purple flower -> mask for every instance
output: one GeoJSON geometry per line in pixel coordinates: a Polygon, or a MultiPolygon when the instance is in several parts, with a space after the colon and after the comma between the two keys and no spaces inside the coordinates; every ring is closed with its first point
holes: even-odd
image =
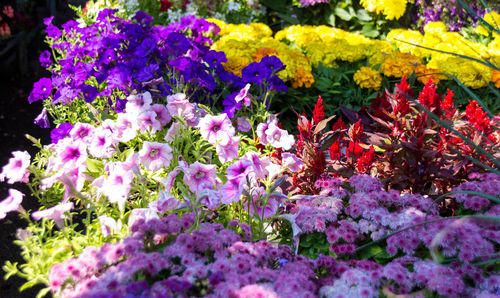
{"type": "Polygon", "coordinates": [[[197,161],[196,162],[184,168],[184,174],[183,181],[189,188],[193,193],[197,193],[204,189],[211,189],[214,187],[216,180],[216,165],[211,164],[207,165],[201,163],[197,161]]]}
{"type": "Polygon", "coordinates": [[[58,127],[53,129],[50,134],[51,138],[51,142],[55,144],[56,143],[60,140],[70,136],[70,131],[71,131],[73,127],[70,123],[64,122],[65,123],[61,123],[58,127]]]}
{"type": "Polygon", "coordinates": [[[39,61],[43,67],[47,68],[51,66],[52,64],[51,55],[49,51],[47,49],[40,54],[39,61]]]}
{"type": "Polygon", "coordinates": [[[7,198],[0,202],[0,219],[4,219],[7,213],[13,211],[18,210],[21,204],[24,194],[14,189],[9,189],[9,194],[7,198]]]}
{"type": "Polygon", "coordinates": [[[170,51],[169,54],[176,57],[184,55],[191,47],[191,45],[189,41],[184,34],[173,32],[168,35],[168,36],[165,42],[165,43],[170,51]]]}
{"type": "Polygon", "coordinates": [[[92,103],[94,100],[98,95],[98,91],[96,87],[85,84],[83,84],[81,88],[80,87],[82,98],[88,103],[92,103]]]}
{"type": "Polygon", "coordinates": [[[52,38],[55,40],[59,39],[62,35],[62,33],[60,29],[53,25],[48,25],[44,32],[46,32],[48,37],[52,38]]]}
{"type": "Polygon", "coordinates": [[[50,122],[48,117],[47,110],[44,108],[43,108],[40,114],[34,119],[34,123],[40,127],[43,128],[50,128],[50,122]]]}
{"type": "Polygon", "coordinates": [[[313,6],[319,3],[329,3],[329,0],[300,0],[300,6],[302,7],[313,6]]]}
{"type": "Polygon", "coordinates": [[[246,132],[250,131],[252,128],[252,126],[248,119],[248,117],[238,117],[237,120],[237,127],[239,131],[246,132]]]}
{"type": "Polygon", "coordinates": [[[28,181],[29,173],[28,168],[30,164],[30,154],[26,151],[15,151],[11,153],[13,157],[9,159],[8,164],[3,167],[0,176],[0,181],[4,181],[7,177],[9,185],[17,182],[22,182],[27,183],[28,181]]]}
{"type": "Polygon", "coordinates": [[[199,121],[198,127],[200,131],[201,136],[206,139],[212,144],[220,143],[224,144],[228,143],[230,138],[235,135],[235,130],[230,120],[226,114],[221,114],[217,116],[213,116],[208,114],[199,121]]]}
{"type": "Polygon", "coordinates": [[[205,55],[203,59],[210,67],[214,68],[218,65],[222,63],[227,62],[227,60],[226,56],[224,52],[215,51],[213,50],[209,50],[205,55]]]}
{"type": "Polygon", "coordinates": [[[33,89],[28,98],[29,103],[31,103],[39,100],[43,100],[47,99],[50,95],[51,93],[53,88],[51,79],[47,78],[43,78],[38,81],[34,83],[33,89]]]}
{"type": "Polygon", "coordinates": [[[279,58],[273,55],[269,56],[267,56],[263,57],[260,61],[260,64],[262,64],[271,71],[272,74],[276,74],[278,72],[282,70],[286,67],[279,58]]]}
{"type": "Polygon", "coordinates": [[[178,200],[167,192],[165,191],[160,191],[159,196],[158,194],[158,199],[149,203],[148,207],[153,210],[154,210],[158,213],[165,213],[168,211],[173,210],[179,206],[180,206],[182,202],[178,200]]]}
{"type": "Polygon", "coordinates": [[[271,72],[264,64],[255,62],[252,62],[244,68],[242,70],[242,78],[244,82],[249,83],[253,83],[260,84],[264,81],[269,79],[272,73],[271,72]]]}
{"type": "Polygon", "coordinates": [[[289,152],[286,152],[282,153],[282,163],[283,167],[290,169],[290,171],[294,172],[298,172],[301,168],[303,164],[303,161],[294,154],[288,153],[289,152]]]}

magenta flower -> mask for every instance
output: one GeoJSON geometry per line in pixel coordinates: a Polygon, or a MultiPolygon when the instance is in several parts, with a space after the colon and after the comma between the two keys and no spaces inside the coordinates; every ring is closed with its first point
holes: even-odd
{"type": "Polygon", "coordinates": [[[329,3],[329,0],[300,0],[300,7],[314,6],[315,5],[319,3],[329,3]]]}
{"type": "Polygon", "coordinates": [[[184,174],[183,181],[189,188],[193,193],[197,193],[204,189],[212,189],[216,182],[216,165],[212,164],[206,165],[196,161],[196,162],[184,168],[184,174]]]}
{"type": "Polygon", "coordinates": [[[253,190],[252,195],[249,199],[253,200],[250,204],[250,208],[249,213],[260,218],[269,218],[275,215],[278,209],[279,203],[279,197],[271,196],[267,197],[265,191],[263,187],[258,187],[253,190]]]}
{"type": "Polygon", "coordinates": [[[231,137],[229,138],[227,143],[217,143],[216,148],[216,152],[219,158],[219,159],[223,164],[229,161],[236,159],[238,156],[239,142],[240,138],[239,136],[237,137],[231,137]]]}
{"type": "Polygon", "coordinates": [[[33,219],[37,220],[37,221],[41,219],[42,218],[46,218],[54,220],[54,221],[59,228],[62,228],[64,225],[64,220],[66,217],[65,213],[69,211],[73,208],[73,202],[69,202],[69,203],[60,204],[55,206],[48,209],[37,211],[32,214],[33,219]]]}
{"type": "Polygon", "coordinates": [[[228,166],[227,171],[227,176],[228,180],[235,179],[239,179],[246,175],[250,169],[252,165],[252,162],[246,159],[241,159],[237,161],[228,166]]]}
{"type": "Polygon", "coordinates": [[[115,138],[110,131],[106,129],[101,129],[99,128],[94,131],[93,139],[90,141],[90,145],[88,148],[90,154],[95,157],[104,158],[108,158],[112,157],[115,152],[115,146],[118,142],[118,139],[115,138]]]}
{"type": "Polygon", "coordinates": [[[167,108],[170,115],[174,116],[178,116],[184,118],[188,123],[188,125],[192,125],[197,122],[197,117],[194,105],[187,99],[185,94],[181,93],[178,93],[167,97],[167,108]]]}
{"type": "Polygon", "coordinates": [[[144,142],[142,149],[139,152],[139,160],[144,166],[147,170],[152,171],[157,171],[164,167],[168,167],[173,157],[172,153],[172,149],[169,145],[165,143],[151,142],[144,142]]]}
{"type": "Polygon", "coordinates": [[[64,139],[58,143],[58,155],[54,159],[54,169],[60,169],[62,168],[71,170],[80,166],[84,165],[87,158],[87,153],[85,145],[83,142],[76,142],[70,139],[64,139]]]}
{"type": "Polygon", "coordinates": [[[121,222],[119,219],[118,221],[108,216],[104,215],[98,217],[98,219],[101,225],[101,232],[104,237],[106,237],[112,233],[119,232],[120,232],[121,228],[121,222]]]}
{"type": "Polygon", "coordinates": [[[0,202],[0,219],[4,219],[7,213],[13,211],[18,210],[21,204],[24,194],[14,189],[9,189],[9,194],[7,198],[0,202]]]}
{"type": "Polygon", "coordinates": [[[220,143],[225,144],[229,143],[229,138],[233,137],[235,133],[235,129],[232,125],[231,121],[226,114],[221,114],[217,116],[207,115],[200,120],[198,127],[200,130],[200,134],[212,144],[220,143]]]}
{"type": "Polygon", "coordinates": [[[30,154],[26,151],[15,151],[11,153],[13,157],[9,159],[8,164],[3,167],[0,176],[0,181],[4,181],[7,177],[9,185],[17,182],[24,182],[24,183],[28,182],[29,173],[28,168],[30,164],[30,154]]]}

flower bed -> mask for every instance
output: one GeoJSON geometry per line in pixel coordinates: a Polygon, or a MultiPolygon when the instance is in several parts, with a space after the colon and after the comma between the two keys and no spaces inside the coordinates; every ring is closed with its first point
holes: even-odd
{"type": "MultiPolygon", "coordinates": [[[[46,146],[31,138],[40,151],[33,157],[25,151],[14,151],[0,178],[10,184],[26,183],[42,206],[39,211],[22,209],[23,194],[13,187],[0,205],[0,218],[15,210],[30,224],[17,235],[25,264],[5,263],[6,276],[17,274],[28,280],[24,287],[45,284],[40,296],[50,293],[59,297],[153,297],[203,296],[214,297],[370,297],[404,295],[464,297],[487,297],[499,294],[498,253],[500,242],[499,116],[494,116],[476,95],[463,110],[454,102],[456,95],[450,90],[441,95],[436,85],[441,77],[428,72],[421,59],[448,59],[429,50],[407,46],[410,55],[393,50],[388,42],[325,26],[294,26],[275,33],[266,24],[233,25],[217,20],[189,16],[165,25],[155,25],[154,18],[140,11],[127,18],[132,9],[128,6],[119,10],[104,9],[80,22],[70,21],[59,28],[46,19],[47,41],[53,50],[41,53],[40,62],[52,75],[36,82],[28,101],[44,101],[44,109],[35,121],[50,130],[52,143],[46,146]],[[380,66],[385,75],[399,78],[394,87],[369,100],[371,106],[357,110],[339,106],[351,124],[330,113],[321,95],[311,104],[314,111],[296,109],[297,136],[283,128],[283,116],[272,112],[288,96],[325,80],[312,74],[334,68],[333,60],[351,63],[363,59],[380,66]],[[420,70],[425,85],[416,85],[415,76],[420,70]]],[[[363,88],[377,89],[383,80],[367,66],[353,74],[353,80],[363,88]]],[[[467,68],[454,75],[467,86],[468,81],[459,76],[480,64],[482,79],[497,70],[494,51],[488,53],[492,67],[462,58],[467,68]]],[[[436,37],[436,23],[429,23],[422,38],[436,37]]],[[[441,41],[432,46],[452,47],[441,30],[441,41]]],[[[391,30],[386,39],[398,39],[395,35],[415,33],[391,30]]],[[[479,57],[485,57],[487,48],[478,45],[479,57]]],[[[395,18],[395,11],[383,13],[395,18]]]]}

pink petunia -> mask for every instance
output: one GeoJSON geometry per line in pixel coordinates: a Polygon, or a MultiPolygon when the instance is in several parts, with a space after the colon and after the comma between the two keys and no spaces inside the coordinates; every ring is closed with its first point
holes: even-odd
{"type": "Polygon", "coordinates": [[[54,220],[54,221],[59,228],[62,228],[64,225],[64,220],[66,217],[65,213],[73,209],[73,202],[69,202],[69,203],[60,204],[55,206],[48,209],[37,211],[32,214],[33,219],[37,220],[37,221],[41,219],[42,218],[46,218],[54,220]]]}
{"type": "Polygon", "coordinates": [[[7,177],[7,181],[10,185],[16,182],[24,182],[24,183],[28,182],[29,173],[28,168],[30,164],[30,154],[26,151],[15,151],[11,153],[13,157],[9,159],[8,164],[3,167],[0,176],[0,181],[4,181],[7,177]]]}
{"type": "Polygon", "coordinates": [[[168,167],[170,164],[170,162],[173,158],[172,152],[172,148],[168,144],[164,143],[152,142],[144,142],[142,149],[139,152],[139,160],[144,166],[147,170],[152,171],[157,171],[164,167],[168,167]]]}
{"type": "Polygon", "coordinates": [[[108,177],[104,181],[101,190],[108,198],[111,203],[118,203],[119,210],[123,212],[125,205],[125,201],[129,194],[134,175],[132,171],[127,170],[120,164],[115,164],[112,168],[108,177]]]}
{"type": "Polygon", "coordinates": [[[284,168],[286,168],[290,169],[290,171],[294,172],[298,172],[301,168],[303,164],[303,161],[294,154],[293,154],[286,152],[282,153],[282,164],[284,168]]]}
{"type": "Polygon", "coordinates": [[[265,132],[267,142],[276,148],[283,148],[284,150],[288,150],[292,147],[295,142],[293,135],[289,135],[287,131],[279,128],[275,123],[270,123],[268,127],[265,132]]]}
{"type": "Polygon", "coordinates": [[[239,143],[240,137],[238,136],[236,137],[230,137],[227,142],[228,143],[217,143],[216,148],[216,152],[222,164],[232,160],[236,159],[238,156],[239,143]]]}
{"type": "Polygon", "coordinates": [[[235,99],[236,103],[243,101],[243,103],[246,107],[250,106],[252,98],[252,96],[249,92],[249,90],[251,85],[250,84],[246,84],[246,86],[239,91],[238,95],[236,95],[235,99]]]}
{"type": "Polygon", "coordinates": [[[4,219],[7,213],[9,212],[18,210],[21,204],[24,194],[14,189],[9,189],[9,194],[7,198],[0,202],[0,219],[4,219]]]}
{"type": "Polygon", "coordinates": [[[184,168],[184,174],[183,181],[189,188],[192,192],[196,193],[202,190],[207,188],[212,189],[216,182],[216,165],[212,164],[206,165],[196,161],[196,162],[184,168]]]}
{"type": "Polygon", "coordinates": [[[130,95],[127,97],[126,112],[129,114],[133,114],[137,115],[144,111],[146,111],[150,109],[152,102],[152,98],[150,93],[148,92],[144,92],[146,93],[135,95],[130,95]]]}
{"type": "Polygon", "coordinates": [[[217,116],[207,115],[200,120],[198,127],[203,138],[207,139],[211,144],[221,143],[222,144],[227,144],[230,138],[234,136],[235,130],[232,125],[231,121],[226,114],[221,114],[217,116]]]}

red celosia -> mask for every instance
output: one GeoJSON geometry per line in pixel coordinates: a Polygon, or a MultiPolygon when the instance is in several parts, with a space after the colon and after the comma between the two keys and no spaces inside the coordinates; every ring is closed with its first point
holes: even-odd
{"type": "Polygon", "coordinates": [[[340,157],[341,152],[340,149],[340,138],[339,138],[331,145],[329,149],[330,159],[333,160],[338,160],[340,157]]]}
{"type": "Polygon", "coordinates": [[[471,125],[480,131],[484,133],[489,133],[491,129],[490,119],[487,117],[487,113],[482,110],[482,109],[476,101],[472,100],[466,108],[466,111],[465,111],[467,119],[471,125]]]}
{"type": "Polygon", "coordinates": [[[340,117],[334,124],[332,127],[332,131],[334,131],[334,132],[339,130],[343,130],[347,128],[345,124],[340,117]]]}
{"type": "Polygon", "coordinates": [[[447,92],[447,93],[444,99],[440,104],[441,108],[443,111],[445,119],[450,119],[453,115],[455,113],[456,109],[454,109],[454,105],[453,98],[454,94],[452,90],[448,89],[447,92]]]}
{"type": "Polygon", "coordinates": [[[428,81],[419,95],[418,100],[424,107],[428,109],[435,114],[439,116],[441,115],[441,96],[435,92],[437,88],[433,82],[431,77],[429,77],[428,81]]]}
{"type": "Polygon", "coordinates": [[[359,142],[349,142],[349,144],[346,151],[346,157],[358,158],[362,153],[363,152],[363,148],[360,146],[359,142]]]}
{"type": "Polygon", "coordinates": [[[313,120],[316,125],[321,121],[325,119],[325,115],[323,103],[321,96],[318,96],[318,99],[313,112],[313,120]]]}
{"type": "Polygon", "coordinates": [[[366,173],[371,168],[375,155],[375,150],[373,146],[374,145],[370,146],[369,150],[362,154],[361,156],[358,160],[357,169],[359,173],[366,173]]]}
{"type": "Polygon", "coordinates": [[[353,142],[358,142],[363,134],[363,125],[361,124],[361,120],[358,120],[353,126],[352,124],[348,132],[348,136],[351,138],[353,142]]]}

